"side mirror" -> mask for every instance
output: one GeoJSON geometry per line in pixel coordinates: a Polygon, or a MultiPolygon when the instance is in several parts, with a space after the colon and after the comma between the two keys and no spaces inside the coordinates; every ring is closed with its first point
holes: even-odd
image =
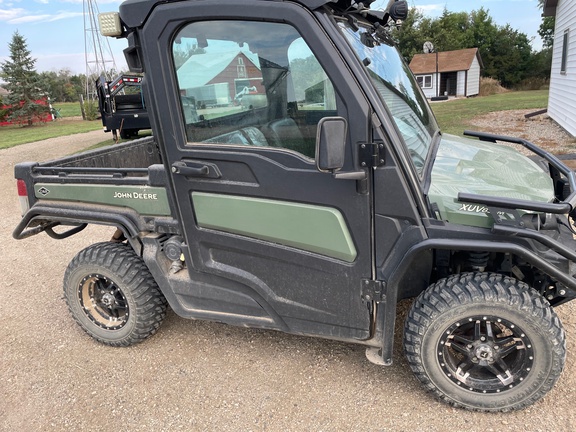
{"type": "Polygon", "coordinates": [[[341,117],[323,117],[318,124],[316,140],[316,158],[318,170],[324,172],[335,172],[339,170],[344,166],[345,152],[345,148],[347,137],[347,120],[341,117]]]}

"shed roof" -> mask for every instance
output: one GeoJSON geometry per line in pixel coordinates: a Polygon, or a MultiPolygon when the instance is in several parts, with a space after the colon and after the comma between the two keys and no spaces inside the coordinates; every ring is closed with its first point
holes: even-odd
{"type": "Polygon", "coordinates": [[[555,16],[556,14],[557,8],[559,1],[560,0],[546,0],[544,1],[543,10],[543,16],[547,17],[548,16],[555,16]]]}
{"type": "MultiPolygon", "coordinates": [[[[444,51],[438,53],[438,72],[446,72],[465,71],[471,68],[474,58],[477,57],[480,67],[484,67],[479,53],[478,48],[470,48],[453,51],[444,51]]],[[[436,53],[429,54],[416,54],[410,63],[410,68],[414,74],[436,73],[436,53]]]]}
{"type": "Polygon", "coordinates": [[[4,96],[9,94],[8,90],[7,90],[4,88],[0,86],[0,96],[4,96]]]}

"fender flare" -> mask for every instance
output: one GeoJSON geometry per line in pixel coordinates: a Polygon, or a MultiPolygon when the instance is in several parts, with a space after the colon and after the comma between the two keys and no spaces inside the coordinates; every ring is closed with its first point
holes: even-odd
{"type": "Polygon", "coordinates": [[[511,242],[493,242],[484,240],[462,239],[433,239],[429,238],[411,247],[404,255],[402,260],[390,274],[389,278],[385,282],[386,289],[384,290],[385,298],[378,306],[376,320],[377,328],[381,328],[382,346],[381,356],[384,364],[388,365],[392,364],[395,325],[399,284],[404,274],[409,268],[415,258],[423,251],[439,249],[446,250],[481,250],[491,252],[509,253],[520,257],[568,287],[567,298],[576,298],[576,280],[525,247],[511,242]]]}

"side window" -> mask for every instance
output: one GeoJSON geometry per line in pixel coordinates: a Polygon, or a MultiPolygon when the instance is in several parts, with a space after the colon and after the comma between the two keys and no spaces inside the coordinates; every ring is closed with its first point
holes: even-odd
{"type": "Polygon", "coordinates": [[[562,52],[561,63],[561,67],[560,71],[562,74],[566,74],[567,68],[568,51],[569,47],[569,29],[566,29],[563,35],[562,52]]]}
{"type": "Polygon", "coordinates": [[[287,24],[244,21],[212,21],[191,23],[180,29],[174,40],[172,50],[188,144],[218,144],[285,148],[299,153],[310,158],[314,158],[316,129],[321,117],[336,115],[336,98],[333,86],[311,50],[296,30],[287,24]]]}
{"type": "Polygon", "coordinates": [[[430,75],[419,75],[421,76],[416,76],[416,79],[418,83],[421,88],[429,89],[432,88],[432,76],[430,75]]]}

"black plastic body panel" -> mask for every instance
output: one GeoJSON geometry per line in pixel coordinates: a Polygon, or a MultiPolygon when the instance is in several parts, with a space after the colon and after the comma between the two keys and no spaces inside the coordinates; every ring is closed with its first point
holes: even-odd
{"type": "MultiPolygon", "coordinates": [[[[142,26],[152,11],[159,3],[157,0],[126,0],[120,6],[120,11],[122,22],[129,28],[136,28],[142,26]]],[[[294,0],[295,2],[300,3],[310,9],[313,10],[333,1],[334,0],[294,0]]],[[[174,2],[183,1],[181,0],[171,0],[174,2]]],[[[279,0],[268,0],[271,1],[281,1],[279,0]]]]}

